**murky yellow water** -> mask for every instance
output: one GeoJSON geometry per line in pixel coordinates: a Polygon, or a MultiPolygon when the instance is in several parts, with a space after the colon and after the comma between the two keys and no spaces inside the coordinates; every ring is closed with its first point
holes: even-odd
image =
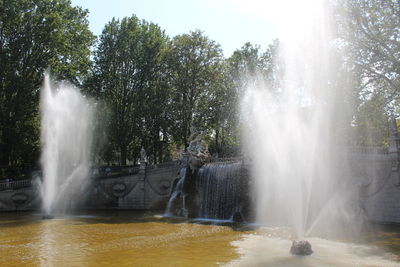
{"type": "Polygon", "coordinates": [[[398,231],[380,232],[374,233],[373,244],[358,245],[315,238],[311,239],[315,253],[311,256],[304,258],[289,255],[290,238],[284,237],[281,230],[264,228],[256,230],[235,229],[229,226],[191,223],[176,219],[167,219],[147,214],[129,213],[109,213],[80,216],[73,216],[49,220],[41,220],[40,215],[21,213],[0,213],[0,266],[213,266],[220,265],[243,266],[400,266],[396,254],[400,256],[400,235],[398,231]]]}
{"type": "Polygon", "coordinates": [[[210,266],[228,262],[238,256],[230,242],[240,239],[243,233],[235,231],[226,226],[205,225],[189,223],[166,222],[161,220],[144,221],[130,218],[126,213],[122,218],[100,217],[72,217],[60,219],[41,220],[39,215],[34,217],[30,215],[12,216],[6,219],[0,220],[0,266],[108,266],[112,265],[117,266],[210,266]]]}

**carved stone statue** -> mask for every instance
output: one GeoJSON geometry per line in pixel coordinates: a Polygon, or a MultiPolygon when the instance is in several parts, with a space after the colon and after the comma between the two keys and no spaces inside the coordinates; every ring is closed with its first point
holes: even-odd
{"type": "Polygon", "coordinates": [[[191,127],[191,134],[189,138],[189,148],[188,146],[187,151],[189,154],[189,166],[193,173],[196,169],[197,169],[201,167],[210,157],[210,155],[208,149],[208,145],[204,142],[203,137],[201,133],[194,129],[194,127],[191,127]]]}

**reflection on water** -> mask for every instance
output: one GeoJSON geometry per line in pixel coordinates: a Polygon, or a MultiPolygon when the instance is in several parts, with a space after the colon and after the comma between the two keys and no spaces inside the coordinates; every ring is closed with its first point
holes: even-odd
{"type": "Polygon", "coordinates": [[[400,235],[398,230],[371,232],[367,243],[375,243],[371,245],[357,245],[346,242],[331,241],[315,238],[310,239],[315,252],[311,257],[299,258],[288,254],[291,243],[290,232],[284,229],[263,228],[256,230],[235,227],[223,221],[221,226],[199,220],[189,222],[176,218],[166,218],[144,213],[120,212],[109,212],[100,214],[87,214],[83,216],[73,216],[50,220],[41,220],[39,214],[35,215],[24,213],[2,213],[0,219],[0,266],[16,265],[21,266],[188,266],[209,266],[222,265],[245,266],[318,266],[328,265],[341,266],[399,266],[394,254],[400,255],[400,235]]]}

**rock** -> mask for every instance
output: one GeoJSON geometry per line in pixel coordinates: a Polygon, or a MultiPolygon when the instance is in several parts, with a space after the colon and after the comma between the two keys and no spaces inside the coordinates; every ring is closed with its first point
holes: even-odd
{"type": "Polygon", "coordinates": [[[306,256],[311,255],[313,252],[311,245],[308,241],[305,240],[297,241],[294,240],[291,247],[290,251],[293,255],[306,256]]]}
{"type": "Polygon", "coordinates": [[[54,219],[54,216],[50,214],[46,214],[42,216],[42,218],[43,220],[54,219]]]}
{"type": "Polygon", "coordinates": [[[242,212],[237,211],[233,214],[232,219],[232,221],[236,223],[243,223],[244,221],[243,217],[241,213],[242,212]]]}

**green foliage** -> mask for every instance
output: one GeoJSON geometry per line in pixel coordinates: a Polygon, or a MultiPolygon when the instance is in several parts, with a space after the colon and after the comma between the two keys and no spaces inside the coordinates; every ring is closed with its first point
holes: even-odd
{"type": "Polygon", "coordinates": [[[370,94],[377,90],[386,98],[387,103],[400,96],[400,8],[400,4],[397,0],[379,1],[369,1],[365,0],[355,1],[344,0],[341,4],[341,26],[339,34],[342,38],[344,44],[349,54],[348,59],[354,64],[354,68],[361,79],[363,94],[370,94]]]}
{"type": "Polygon", "coordinates": [[[93,43],[94,37],[88,28],[87,11],[72,6],[69,0],[43,0],[39,1],[27,0],[1,0],[0,5],[0,126],[1,164],[14,166],[24,164],[33,164],[37,160],[38,150],[38,107],[39,89],[43,73],[46,68],[50,67],[53,74],[59,79],[67,79],[77,84],[87,72],[90,64],[90,47],[93,43]]]}
{"type": "Polygon", "coordinates": [[[259,85],[271,85],[272,79],[271,75],[274,67],[274,63],[276,63],[276,67],[278,62],[273,62],[273,58],[277,56],[277,51],[279,43],[276,39],[273,44],[271,44],[268,50],[262,53],[261,47],[247,42],[239,49],[234,52],[231,57],[227,59],[229,70],[229,75],[238,93],[247,87],[259,83],[259,85]]]}
{"type": "Polygon", "coordinates": [[[336,14],[338,29],[339,45],[343,49],[345,56],[343,61],[352,75],[352,81],[353,92],[359,95],[359,108],[354,111],[354,120],[356,124],[356,142],[365,145],[371,145],[384,144],[388,134],[387,127],[388,114],[398,115],[398,99],[400,94],[400,2],[395,0],[381,1],[372,1],[362,0],[358,1],[340,0],[333,1],[336,5],[336,14]]]}
{"type": "Polygon", "coordinates": [[[387,143],[389,132],[388,122],[389,118],[385,109],[385,98],[381,95],[378,94],[363,102],[358,109],[355,118],[356,133],[357,135],[358,145],[383,145],[387,143]]]}
{"type": "MultiPolygon", "coordinates": [[[[84,86],[88,93],[97,99],[98,115],[102,119],[97,125],[98,140],[95,154],[107,163],[118,161],[125,165],[128,159],[135,161],[138,157],[140,148],[144,146],[151,164],[169,160],[178,149],[188,146],[191,125],[204,133],[212,154],[220,156],[236,156],[239,150],[240,140],[238,106],[245,88],[261,86],[279,94],[285,69],[279,57],[279,43],[277,39],[263,51],[260,46],[246,43],[228,58],[223,58],[220,46],[199,30],[176,36],[170,40],[158,25],[140,20],[135,16],[112,20],[106,24],[98,41],[92,63],[90,57],[90,50],[95,38],[89,30],[86,10],[71,6],[70,0],[0,0],[0,165],[14,166],[35,163],[39,153],[39,118],[38,113],[39,89],[44,70],[49,67],[56,79],[69,81],[78,86],[84,86]]],[[[360,145],[375,145],[384,143],[387,136],[387,119],[389,114],[399,115],[398,103],[400,83],[400,6],[398,1],[332,0],[338,35],[329,51],[330,68],[320,72],[323,77],[317,77],[318,83],[313,85],[316,93],[320,87],[329,88],[328,98],[333,112],[339,119],[327,131],[347,131],[352,122],[360,145]],[[344,109],[350,105],[354,110],[344,109]]]]}
{"type": "Polygon", "coordinates": [[[198,31],[194,31],[189,34],[185,34],[177,36],[172,40],[168,58],[168,64],[171,74],[171,86],[172,90],[171,95],[171,119],[175,125],[170,129],[174,140],[178,143],[188,146],[188,138],[190,135],[190,127],[193,126],[200,130],[207,130],[210,117],[209,101],[213,90],[219,87],[221,71],[222,71],[222,52],[218,44],[204,36],[202,32],[198,31]]]}
{"type": "Polygon", "coordinates": [[[239,105],[239,100],[243,95],[244,90],[249,86],[266,86],[273,87],[273,82],[272,75],[274,68],[273,59],[277,54],[278,41],[276,41],[264,53],[259,46],[254,45],[247,43],[241,48],[235,51],[230,58],[226,59],[223,66],[218,85],[214,88],[212,96],[209,101],[210,109],[213,115],[211,122],[213,139],[210,143],[210,149],[211,153],[224,157],[236,156],[240,150],[240,134],[238,113],[239,105]]]}
{"type": "Polygon", "coordinates": [[[108,125],[110,146],[120,154],[120,164],[125,165],[128,156],[134,157],[140,149],[140,145],[147,146],[147,142],[154,142],[158,144],[160,128],[164,126],[162,109],[166,103],[167,90],[164,79],[164,67],[162,59],[167,42],[167,38],[162,30],[155,24],[140,20],[135,16],[120,20],[114,19],[106,25],[101,36],[95,55],[93,76],[89,84],[92,93],[104,102],[110,113],[110,119],[108,125]],[[136,153],[128,155],[128,150],[136,153]]]}

